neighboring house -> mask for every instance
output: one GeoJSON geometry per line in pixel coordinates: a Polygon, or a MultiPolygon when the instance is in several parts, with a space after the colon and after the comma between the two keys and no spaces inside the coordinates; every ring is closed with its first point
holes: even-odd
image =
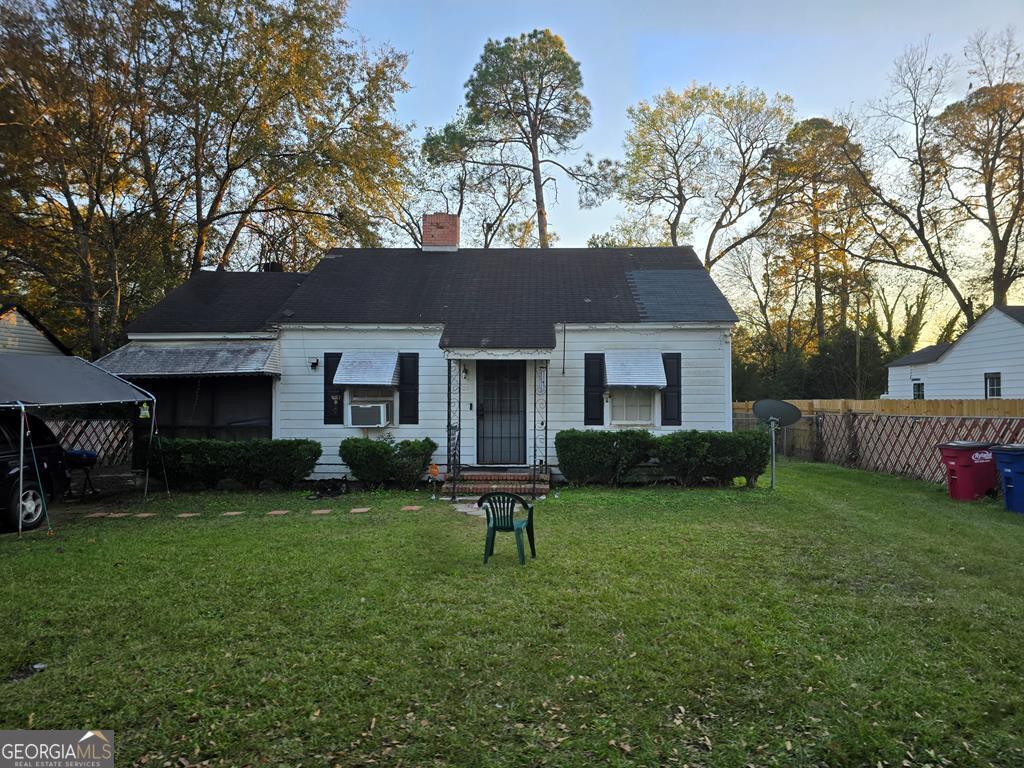
{"type": "Polygon", "coordinates": [[[6,353],[62,355],[71,355],[70,350],[30,313],[18,304],[0,304],[0,354],[6,353]]]}
{"type": "Polygon", "coordinates": [[[885,398],[904,399],[971,399],[1024,398],[1024,306],[992,307],[954,343],[931,345],[890,363],[888,367],[888,389],[885,398]]]}
{"type": "Polygon", "coordinates": [[[347,471],[338,457],[339,441],[351,436],[392,434],[396,439],[430,437],[440,446],[434,458],[443,471],[468,466],[526,467],[557,464],[553,441],[559,430],[640,427],[660,433],[684,429],[731,430],[731,333],[737,318],[691,248],[491,250],[458,249],[458,218],[435,214],[425,219],[428,246],[418,249],[332,249],[309,274],[201,272],[129,327],[130,343],[99,361],[100,366],[135,381],[158,396],[158,421],[164,434],[318,439],[325,449],[316,474],[326,477],[347,471]]]}

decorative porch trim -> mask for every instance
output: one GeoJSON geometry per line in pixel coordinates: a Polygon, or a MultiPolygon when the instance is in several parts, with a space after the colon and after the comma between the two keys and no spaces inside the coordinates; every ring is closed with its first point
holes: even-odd
{"type": "Polygon", "coordinates": [[[451,348],[442,350],[444,356],[449,359],[471,360],[480,359],[500,359],[505,360],[509,359],[528,360],[549,360],[553,353],[553,349],[500,349],[478,348],[451,348]]]}
{"type": "Polygon", "coordinates": [[[458,486],[461,473],[461,426],[462,404],[462,360],[448,359],[447,372],[448,379],[447,396],[447,458],[448,462],[446,479],[450,487],[451,499],[454,503],[458,494],[458,486]]]}

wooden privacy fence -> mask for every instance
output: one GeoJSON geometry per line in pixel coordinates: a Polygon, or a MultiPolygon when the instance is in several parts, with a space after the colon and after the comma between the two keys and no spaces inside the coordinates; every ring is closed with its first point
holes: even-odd
{"type": "MultiPolygon", "coordinates": [[[[1024,441],[1024,400],[872,400],[791,400],[804,414],[798,423],[782,431],[779,450],[784,455],[939,482],[944,479],[944,470],[939,457],[938,444],[954,440],[971,440],[1001,443],[1024,441]]],[[[758,422],[750,410],[751,403],[734,403],[734,428],[738,430],[754,428],[758,422]]]]}

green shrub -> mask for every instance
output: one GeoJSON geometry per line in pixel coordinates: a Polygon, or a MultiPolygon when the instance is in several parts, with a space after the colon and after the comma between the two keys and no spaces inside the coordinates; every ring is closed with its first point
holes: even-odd
{"type": "Polygon", "coordinates": [[[342,459],[359,481],[369,488],[381,488],[391,483],[404,488],[414,488],[416,484],[426,473],[431,457],[438,447],[429,437],[418,440],[405,440],[398,443],[389,435],[379,439],[353,437],[342,441],[339,452],[342,459]]]}
{"type": "Polygon", "coordinates": [[[738,477],[744,477],[748,486],[754,486],[759,475],[765,471],[769,458],[769,436],[763,431],[732,432],[680,431],[656,437],[643,430],[568,430],[557,433],[555,441],[560,470],[569,482],[580,486],[588,483],[621,484],[629,471],[651,458],[655,458],[664,474],[672,476],[682,485],[691,486],[709,482],[720,485],[730,485],[738,477]]]}
{"type": "Polygon", "coordinates": [[[729,485],[738,477],[743,477],[750,488],[756,485],[757,478],[766,468],[769,458],[770,443],[768,434],[762,431],[732,432],[709,431],[703,432],[693,430],[673,433],[658,437],[652,453],[666,474],[674,476],[679,483],[687,486],[710,482],[720,485],[729,485]]]}
{"type": "Polygon", "coordinates": [[[395,449],[394,458],[393,481],[402,488],[411,489],[425,476],[432,456],[439,446],[431,438],[424,438],[419,440],[406,440],[399,442],[395,449]]]}
{"type": "Polygon", "coordinates": [[[188,487],[192,486],[214,488],[220,480],[233,480],[247,487],[256,488],[264,479],[288,488],[311,474],[322,451],[320,443],[313,440],[276,440],[228,441],[208,439],[161,439],[161,450],[154,450],[150,458],[151,471],[159,478],[165,466],[169,483],[176,487],[188,487]]]}
{"type": "Polygon", "coordinates": [[[393,473],[394,447],[393,442],[386,440],[376,440],[368,438],[352,437],[341,441],[339,455],[355,476],[359,480],[368,488],[381,488],[389,482],[393,473]]]}
{"type": "Polygon", "coordinates": [[[576,485],[584,485],[588,483],[620,484],[630,470],[649,459],[654,442],[654,436],[644,430],[564,430],[556,435],[555,444],[560,470],[567,480],[576,485]]]}

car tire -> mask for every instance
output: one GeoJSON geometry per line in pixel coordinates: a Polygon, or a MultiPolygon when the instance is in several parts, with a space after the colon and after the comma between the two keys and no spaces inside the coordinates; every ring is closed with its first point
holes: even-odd
{"type": "Polygon", "coordinates": [[[32,530],[41,525],[45,516],[45,502],[42,491],[37,483],[33,481],[25,482],[22,489],[21,503],[19,503],[19,486],[15,480],[10,496],[7,512],[8,527],[12,530],[19,530],[19,515],[22,515],[21,531],[32,530]],[[31,509],[25,508],[25,504],[29,504],[31,509]]]}

